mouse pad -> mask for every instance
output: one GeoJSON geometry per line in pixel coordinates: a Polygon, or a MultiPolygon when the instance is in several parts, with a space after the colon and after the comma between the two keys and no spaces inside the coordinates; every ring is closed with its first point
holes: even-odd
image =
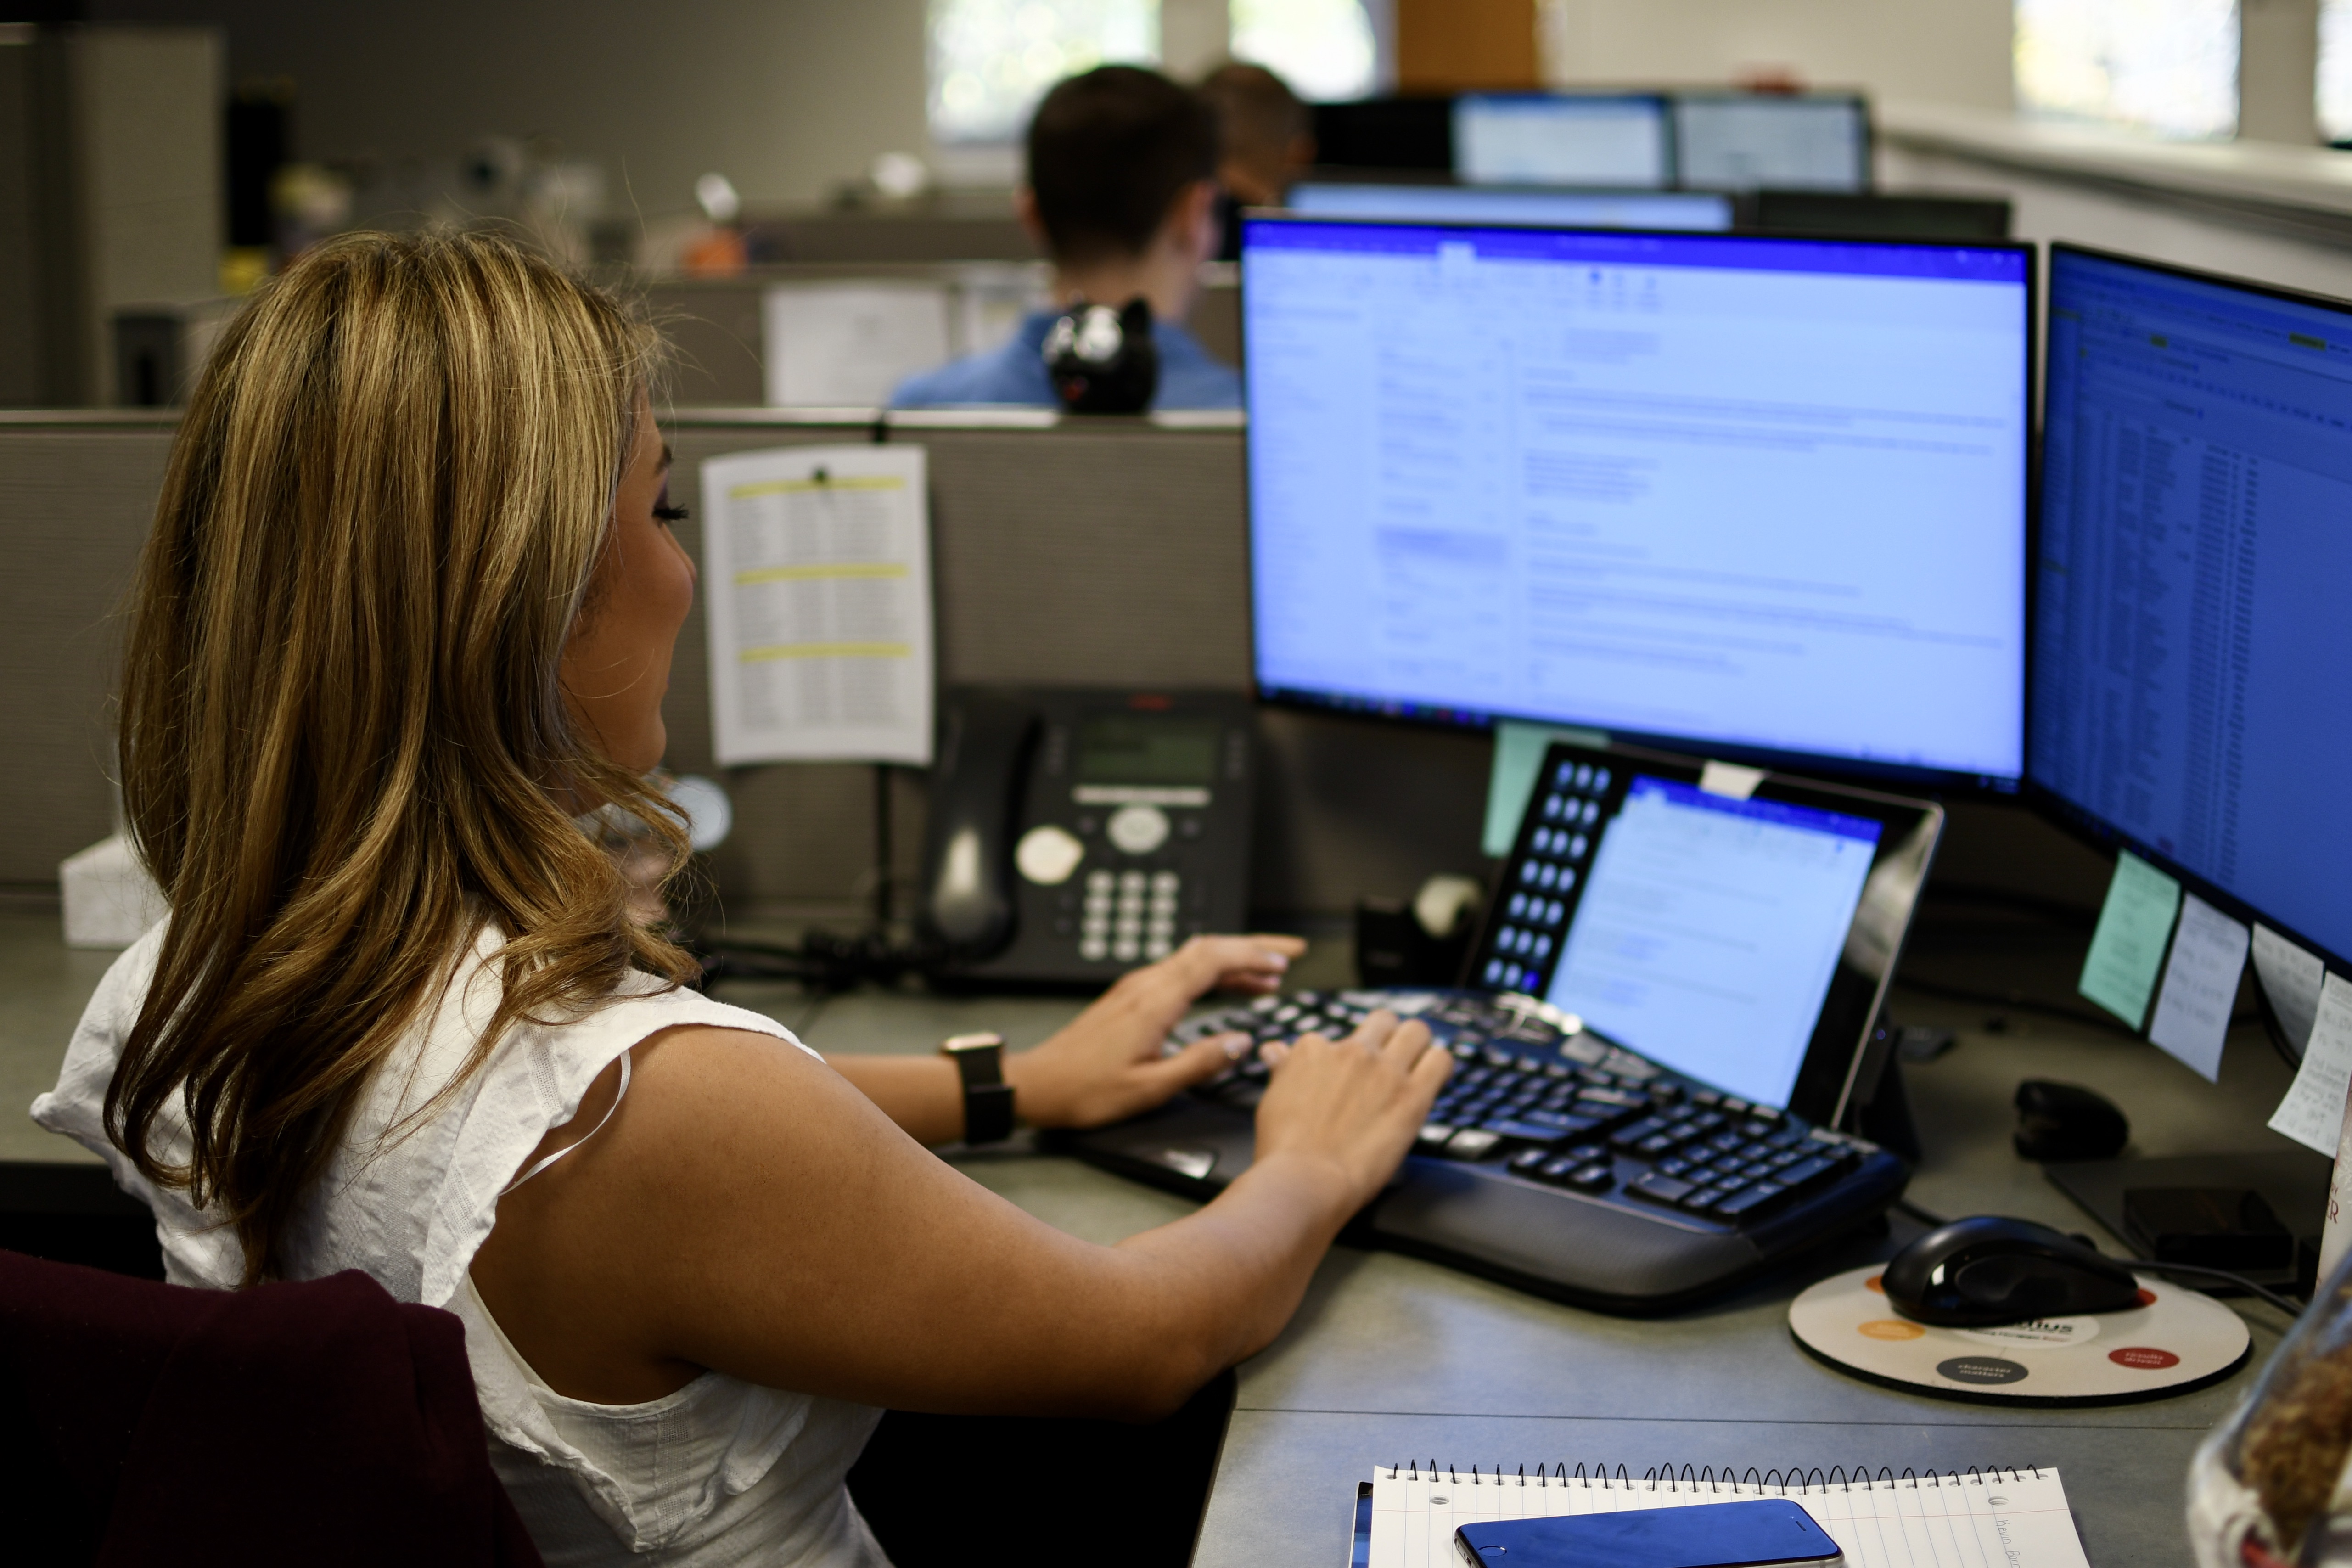
{"type": "Polygon", "coordinates": [[[2131,1310],[2057,1318],[1989,1329],[1955,1329],[1919,1324],[1901,1316],[1886,1300],[1880,1283],[1884,1265],[1873,1265],[1829,1278],[1799,1295],[1790,1307],[1790,1330],[1802,1349],[1834,1368],[1879,1384],[1963,1401],[2030,1405],[2111,1405],[2168,1397],[2205,1386],[2234,1372],[2249,1356],[2252,1340],[2245,1322],[2230,1308],[2201,1293],[2139,1275],[2141,1306],[2131,1310]]]}

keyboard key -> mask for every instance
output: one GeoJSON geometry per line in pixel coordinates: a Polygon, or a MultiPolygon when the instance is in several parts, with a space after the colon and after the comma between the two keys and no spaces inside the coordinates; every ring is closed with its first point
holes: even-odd
{"type": "Polygon", "coordinates": [[[1592,1131],[1602,1124],[1598,1119],[1558,1111],[1542,1107],[1528,1111],[1521,1120],[1555,1129],[1570,1135],[1580,1135],[1592,1131]]]}
{"type": "Polygon", "coordinates": [[[1719,1093],[1711,1089],[1701,1089],[1693,1091],[1691,1097],[1696,1103],[1711,1108],[1720,1104],[1722,1098],[1719,1093]]]}
{"type": "Polygon", "coordinates": [[[1775,1108],[1763,1105],[1751,1105],[1748,1113],[1752,1119],[1769,1123],[1774,1123],[1780,1120],[1782,1113],[1775,1108]]]}
{"type": "Polygon", "coordinates": [[[1735,1222],[1763,1213],[1787,1190],[1776,1183],[1764,1182],[1755,1184],[1733,1193],[1714,1205],[1711,1212],[1718,1217],[1735,1222]]]}
{"type": "Polygon", "coordinates": [[[1586,1143],[1572,1147],[1566,1151],[1564,1157],[1580,1164],[1606,1161],[1609,1153],[1601,1144],[1586,1143]]]}
{"type": "Polygon", "coordinates": [[[1569,1134],[1560,1130],[1529,1121],[1505,1118],[1488,1121],[1484,1124],[1485,1130],[1505,1139],[1516,1142],[1540,1144],[1548,1147],[1565,1142],[1569,1134]]]}
{"type": "Polygon", "coordinates": [[[1580,1167],[1569,1175],[1568,1184],[1585,1192],[1602,1192],[1613,1184],[1613,1172],[1607,1164],[1593,1163],[1580,1167]]]}
{"type": "Polygon", "coordinates": [[[1696,1184],[1664,1175],[1654,1170],[1643,1173],[1627,1184],[1625,1189],[1629,1194],[1671,1207],[1699,1189],[1696,1184]]]}
{"type": "Polygon", "coordinates": [[[1444,1152],[1448,1158],[1474,1161],[1487,1157],[1503,1142],[1502,1137],[1487,1130],[1475,1127],[1458,1130],[1445,1143],[1444,1152]]]}
{"type": "Polygon", "coordinates": [[[1432,1121],[1423,1125],[1417,1135],[1416,1148],[1419,1152],[1433,1153],[1440,1152],[1456,1131],[1455,1127],[1441,1122],[1432,1121]]]}
{"type": "Polygon", "coordinates": [[[1656,1118],[1645,1118],[1613,1132],[1609,1141],[1612,1146],[1622,1150],[1630,1150],[1644,1140],[1664,1131],[1665,1124],[1656,1118]]]}
{"type": "Polygon", "coordinates": [[[1555,1158],[1547,1148],[1528,1148],[1512,1155],[1507,1163],[1508,1170],[1522,1175],[1535,1175],[1542,1166],[1555,1158]]]}
{"type": "Polygon", "coordinates": [[[1677,1178],[1688,1175],[1692,1169],[1691,1162],[1680,1159],[1668,1159],[1659,1163],[1654,1169],[1664,1174],[1677,1178]]]}
{"type": "Polygon", "coordinates": [[[1837,1170],[1840,1163],[1832,1158],[1814,1157],[1788,1167],[1778,1173],[1777,1179],[1786,1187],[1793,1191],[1814,1185],[1832,1176],[1837,1170]]]}
{"type": "Polygon", "coordinates": [[[1679,1206],[1692,1213],[1705,1214],[1719,1202],[1730,1196],[1738,1190],[1736,1186],[1716,1184],[1694,1193],[1683,1200],[1679,1206]]]}
{"type": "Polygon", "coordinates": [[[1633,1146],[1633,1152],[1648,1158],[1654,1159],[1670,1152],[1677,1146],[1676,1139],[1667,1133],[1659,1133],[1642,1140],[1633,1146]]]}
{"type": "Polygon", "coordinates": [[[1538,1163],[1536,1173],[1540,1179],[1562,1184],[1566,1184],[1573,1173],[1579,1169],[1581,1163],[1571,1157],[1546,1157],[1538,1163]]]}

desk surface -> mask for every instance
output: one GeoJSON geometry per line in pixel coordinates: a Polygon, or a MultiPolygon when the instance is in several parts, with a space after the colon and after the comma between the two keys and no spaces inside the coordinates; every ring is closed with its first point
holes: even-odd
{"type": "MultiPolygon", "coordinates": [[[[1716,1302],[1664,1321],[1623,1321],[1550,1303],[1409,1258],[1339,1249],[1324,1264],[1297,1318],[1276,1344],[1246,1364],[1195,1562],[1206,1568],[1340,1563],[1357,1481],[1407,1456],[1467,1464],[1622,1463],[1635,1475],[1653,1465],[1935,1468],[2032,1464],[2060,1467],[2093,1564],[2188,1564],[2181,1489],[2194,1444],[2244,1391],[2252,1373],[2176,1400],[2103,1410],[2013,1411],[1897,1394],[1839,1376],[1799,1352],[1785,1330],[1785,1304],[1796,1289],[1827,1272],[1887,1256],[1916,1229],[1897,1217],[1893,1236],[1824,1254],[1716,1302]]],[[[1937,1062],[1908,1069],[1926,1157],[1910,1195],[1937,1213],[2001,1211],[2086,1229],[2084,1216],[2008,1148],[2009,1097],[2019,1078],[2045,1075],[2090,1084],[2114,1094],[2132,1119],[2139,1153],[2284,1147],[2260,1125],[2285,1086],[2286,1070],[2253,1030],[2233,1036],[2219,1085],[2208,1085],[2146,1045],[2068,1024],[2023,1022],[1999,1035],[1979,1029],[1984,1009],[1913,1001],[1904,1021],[1958,1026],[1960,1043],[1937,1062]]],[[[1022,1045],[1047,1034],[1076,1009],[1065,1000],[860,994],[814,1004],[787,988],[737,985],[728,999],[771,1013],[826,1050],[927,1050],[946,1033],[987,1026],[1022,1045]]],[[[50,1082],[74,1017],[111,955],[63,950],[52,915],[0,914],[0,1098],[20,1106],[50,1082]]],[[[960,1161],[972,1178],[1072,1234],[1108,1243],[1183,1215],[1192,1205],[1076,1164],[1015,1147],[960,1161]]],[[[0,1159],[88,1159],[16,1115],[0,1115],[0,1159]]],[[[2275,1314],[2248,1304],[2258,1363],[2279,1338],[2275,1314]]]]}

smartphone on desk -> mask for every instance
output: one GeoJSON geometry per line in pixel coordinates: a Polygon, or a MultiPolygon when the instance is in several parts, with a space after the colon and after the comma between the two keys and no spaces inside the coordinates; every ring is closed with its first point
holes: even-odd
{"type": "Polygon", "coordinates": [[[1844,1563],[1841,1548],[1798,1503],[1785,1499],[1765,1499],[1713,1504],[1474,1523],[1457,1528],[1454,1540],[1457,1556],[1466,1568],[1822,1568],[1844,1563]]]}

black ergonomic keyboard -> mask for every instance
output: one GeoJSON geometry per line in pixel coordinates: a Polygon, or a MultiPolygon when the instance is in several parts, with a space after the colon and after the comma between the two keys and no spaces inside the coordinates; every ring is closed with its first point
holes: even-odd
{"type": "MultiPolygon", "coordinates": [[[[1340,1037],[1381,1006],[1423,1022],[1457,1063],[1400,1175],[1358,1220],[1350,1238],[1430,1258],[1554,1298],[1620,1312],[1667,1311],[1872,1218],[1899,1196],[1909,1171],[1877,1145],[1712,1089],[1613,1045],[1532,998],[1463,990],[1293,993],[1195,1017],[1176,1031],[1176,1043],[1240,1028],[1262,1044],[1314,1031],[1340,1037]]],[[[1207,1197],[1247,1169],[1253,1142],[1252,1115],[1269,1073],[1254,1053],[1227,1074],[1147,1117],[1058,1141],[1082,1159],[1166,1188],[1207,1197]]]]}

